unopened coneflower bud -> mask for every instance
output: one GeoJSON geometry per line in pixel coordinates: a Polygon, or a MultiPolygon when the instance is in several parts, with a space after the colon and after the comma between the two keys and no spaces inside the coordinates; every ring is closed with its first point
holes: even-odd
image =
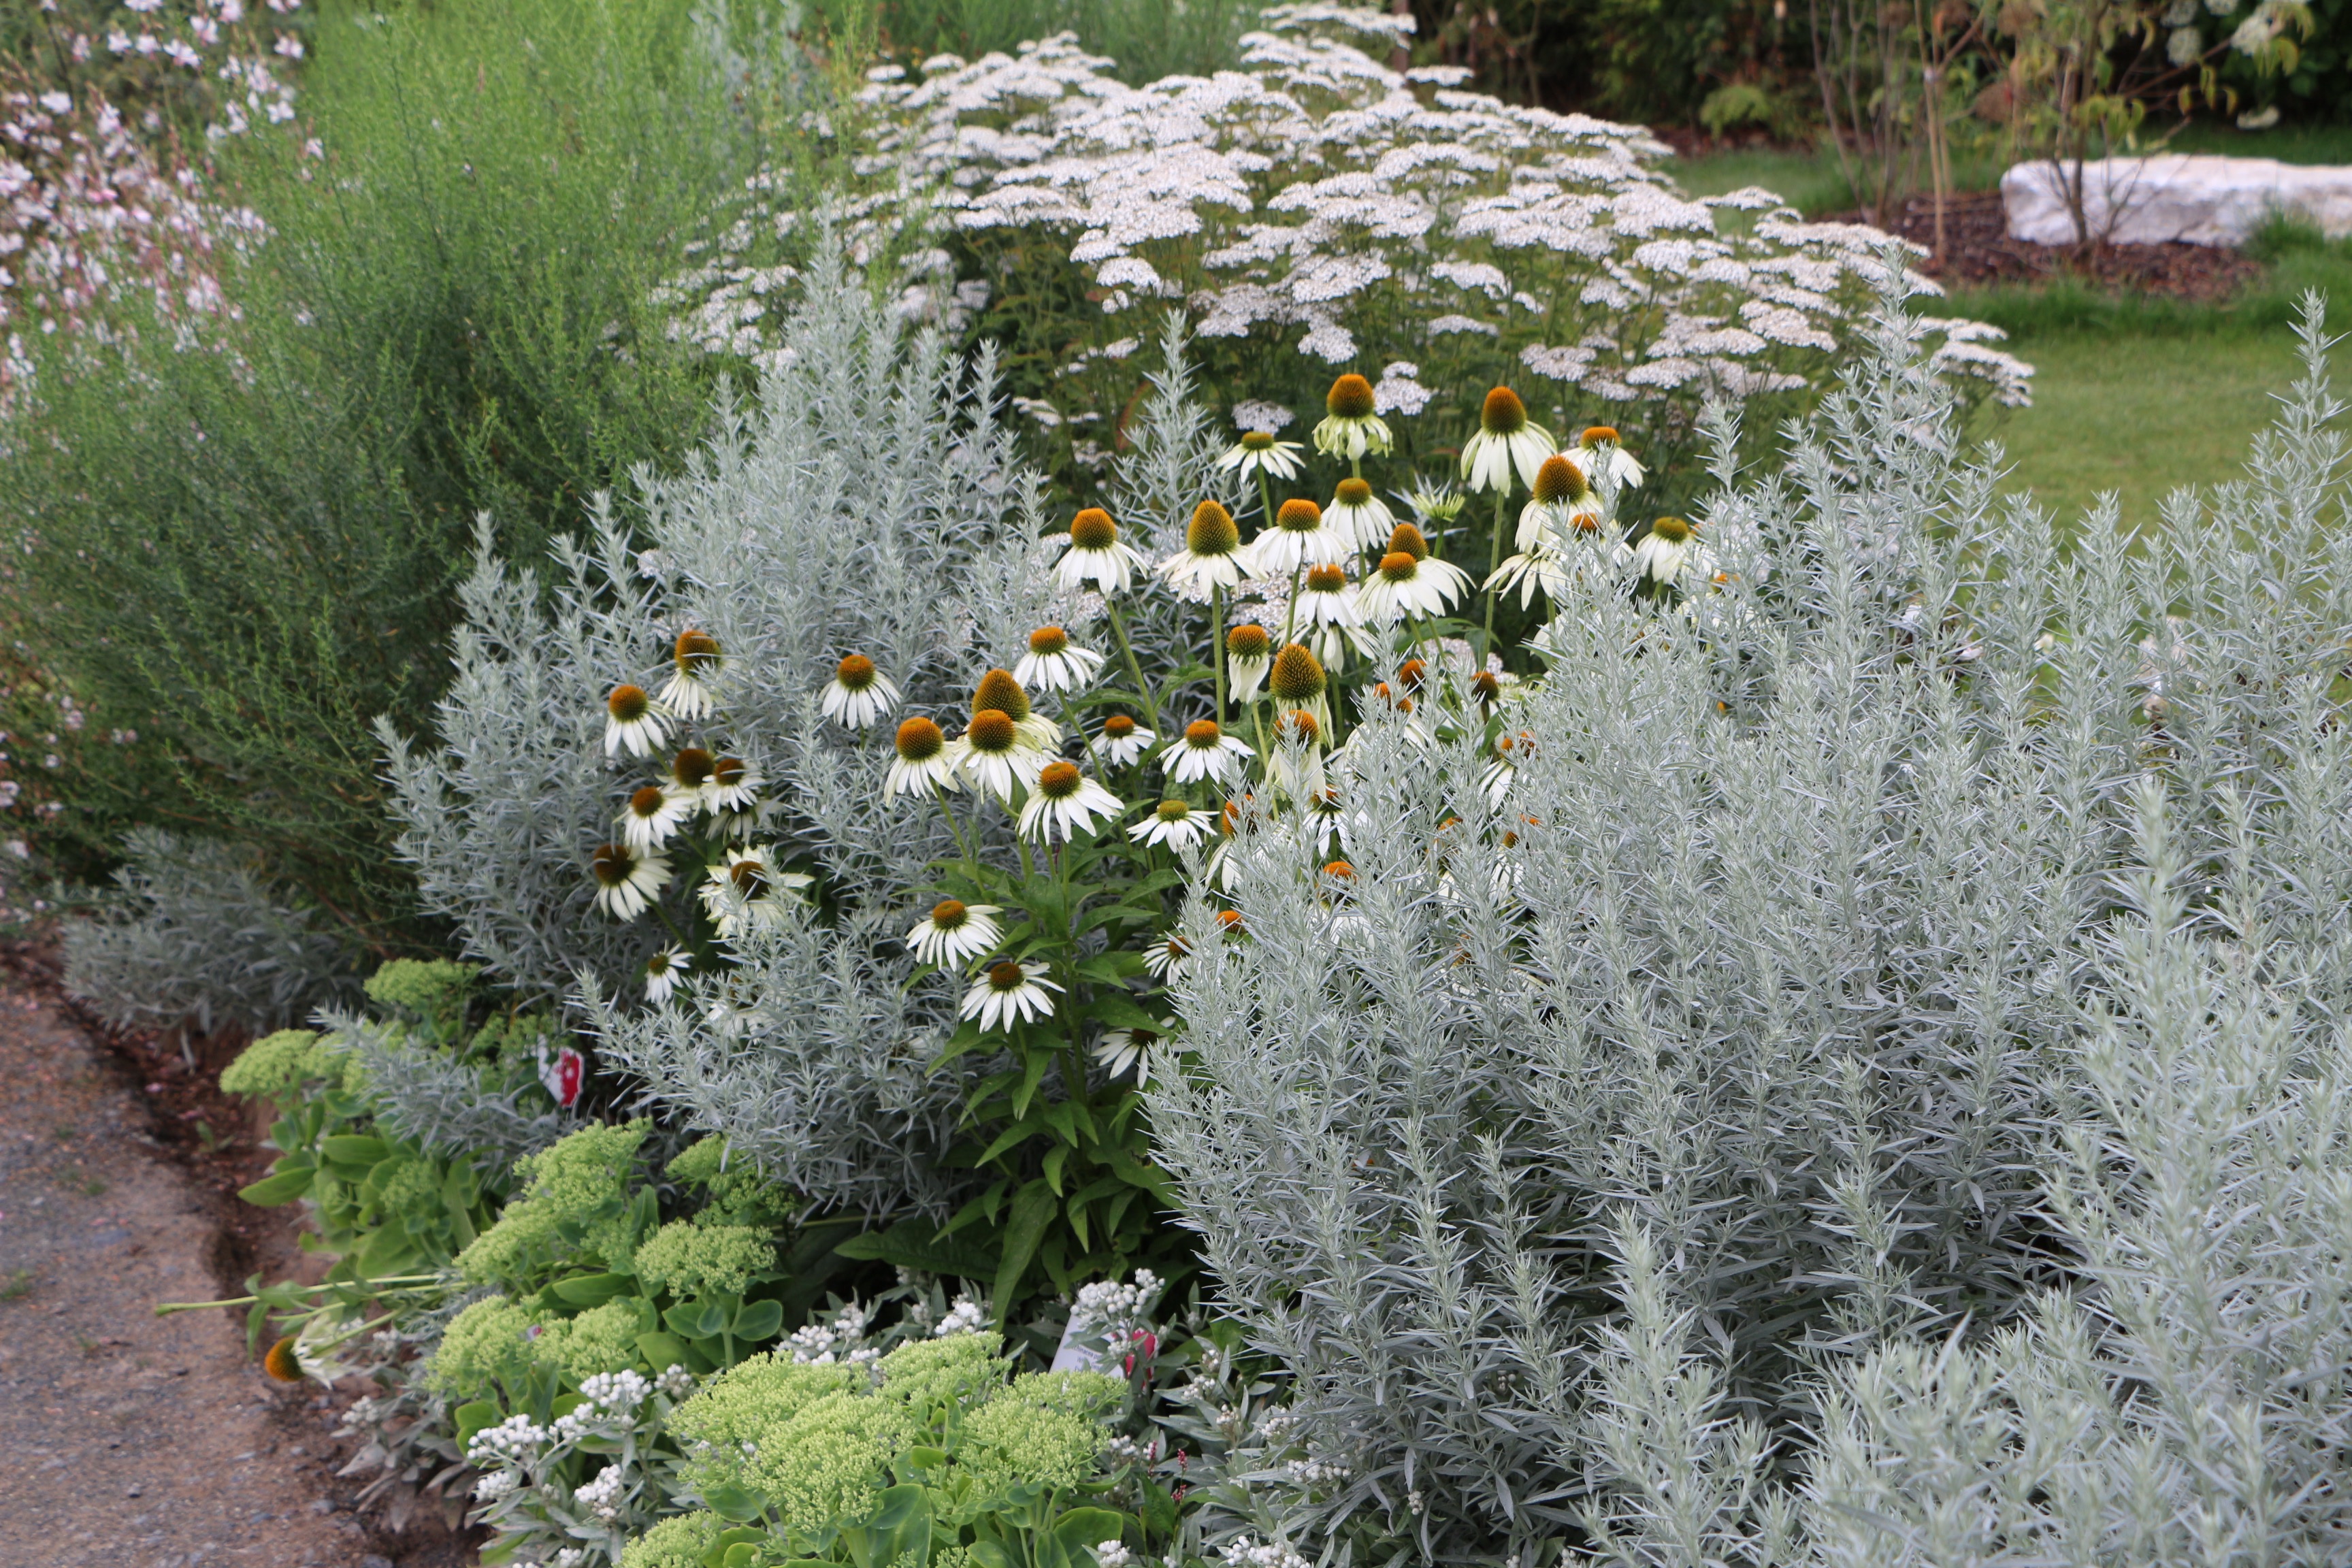
{"type": "Polygon", "coordinates": [[[1033,653],[1046,656],[1063,653],[1069,645],[1066,629],[1057,626],[1038,627],[1030,634],[1029,646],[1033,653]]]}
{"type": "Polygon", "coordinates": [[[1311,500],[1291,499],[1283,502],[1277,510],[1276,526],[1286,531],[1305,533],[1316,531],[1322,524],[1322,509],[1311,500]]]}
{"type": "Polygon", "coordinates": [[[1621,437],[1616,427],[1605,426],[1592,426],[1585,428],[1581,434],[1580,444],[1589,447],[1604,443],[1620,443],[1621,437]]]}
{"type": "Polygon", "coordinates": [[[712,753],[700,747],[683,747],[675,754],[671,765],[671,774],[680,788],[691,790],[698,789],[709,780],[713,763],[712,753]]]}
{"type": "Polygon", "coordinates": [[[681,633],[676,640],[674,654],[675,664],[678,670],[690,675],[702,672],[719,660],[719,648],[715,639],[698,629],[689,629],[681,633]]]}
{"type": "Polygon", "coordinates": [[[1579,467],[1563,455],[1555,455],[1545,459],[1539,468],[1532,489],[1535,501],[1544,504],[1557,504],[1574,500],[1584,495],[1589,488],[1584,475],[1579,467]]]}
{"type": "Polygon", "coordinates": [[[1309,567],[1305,577],[1306,587],[1309,592],[1328,594],[1339,592],[1345,587],[1347,580],[1344,569],[1339,565],[1328,564],[1309,567]]]}
{"type": "Polygon", "coordinates": [[[1238,529],[1228,510],[1215,500],[1203,500],[1196,508],[1187,530],[1186,548],[1197,556],[1228,555],[1238,549],[1240,542],[1238,529]]]}
{"type": "Polygon", "coordinates": [[[1266,657],[1271,650],[1271,637],[1264,626],[1254,623],[1246,623],[1234,627],[1229,631],[1226,641],[1229,655],[1241,658],[1254,658],[1266,657]]]}
{"type": "Polygon", "coordinates": [[[983,752],[1001,752],[1012,750],[1017,735],[1016,722],[1010,714],[997,709],[981,709],[972,714],[963,737],[968,743],[983,752]]]}
{"type": "Polygon", "coordinates": [[[634,684],[622,684],[614,688],[608,697],[608,711],[613,719],[623,723],[631,723],[646,717],[652,700],[642,688],[634,684]]]}
{"type": "Polygon", "coordinates": [[[837,665],[836,679],[840,685],[852,691],[861,691],[874,684],[878,672],[874,662],[865,655],[852,654],[841,659],[837,665]]]}
{"type": "Polygon", "coordinates": [[[1284,647],[1275,659],[1268,679],[1269,688],[1276,697],[1287,704],[1301,706],[1311,703],[1324,693],[1327,684],[1326,674],[1320,663],[1309,649],[1300,644],[1292,644],[1284,647]]]}
{"type": "Polygon", "coordinates": [[[1487,394],[1482,405],[1481,419],[1482,428],[1494,434],[1506,436],[1514,434],[1526,426],[1528,417],[1524,404],[1517,394],[1507,387],[1496,386],[1487,394]]]}
{"type": "Polygon", "coordinates": [[[1016,723],[1030,718],[1031,707],[1026,692],[1011,672],[1002,668],[994,668],[985,674],[976,687],[971,705],[976,719],[982,710],[993,710],[1008,715],[1016,723]]]}
{"type": "Polygon", "coordinates": [[[915,717],[903,721],[897,731],[895,744],[898,754],[909,763],[920,763],[938,755],[946,744],[944,735],[940,726],[929,718],[915,717]]]}
{"type": "Polygon", "coordinates": [[[1065,760],[1047,763],[1039,773],[1036,784],[1037,792],[1050,798],[1066,798],[1078,792],[1082,778],[1079,769],[1073,763],[1065,760]]]}
{"type": "Polygon", "coordinates": [[[1337,378],[1327,395],[1327,413],[1335,417],[1345,419],[1360,419],[1369,417],[1375,413],[1374,392],[1369,381],[1362,375],[1350,373],[1337,378]]]}
{"type": "Polygon", "coordinates": [[[266,1372],[273,1380],[284,1383],[300,1383],[305,1377],[297,1355],[295,1336],[288,1335],[278,1339],[265,1354],[263,1364],[266,1372]]]}
{"type": "Polygon", "coordinates": [[[1088,508],[1078,511],[1073,519],[1069,531],[1073,547],[1087,551],[1105,551],[1117,540],[1118,527],[1108,512],[1098,508],[1088,508]]]}
{"type": "Polygon", "coordinates": [[[1336,498],[1341,503],[1353,508],[1367,505],[1372,499],[1372,489],[1369,482],[1351,477],[1339,481],[1336,489],[1336,498]]]}
{"type": "Polygon", "coordinates": [[[1392,531],[1388,545],[1388,552],[1403,552],[1417,561],[1426,559],[1430,553],[1426,539],[1419,529],[1411,523],[1401,523],[1392,531]]]}

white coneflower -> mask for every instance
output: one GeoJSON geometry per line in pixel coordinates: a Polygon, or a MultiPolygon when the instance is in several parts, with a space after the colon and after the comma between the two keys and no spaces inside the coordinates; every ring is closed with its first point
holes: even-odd
{"type": "Polygon", "coordinates": [[[667,842],[696,808],[695,802],[674,794],[661,786],[648,784],[632,793],[618,820],[623,841],[640,855],[652,854],[667,842]]]}
{"type": "Polygon", "coordinates": [[[1544,459],[1553,454],[1556,444],[1549,433],[1528,418],[1524,404],[1511,389],[1498,386],[1490,390],[1482,406],[1481,427],[1463,447],[1459,468],[1468,488],[1474,491],[1510,489],[1515,468],[1519,481],[1530,489],[1544,459]]]}
{"type": "Polygon", "coordinates": [[[1392,539],[1391,550],[1357,590],[1357,605],[1368,625],[1389,626],[1400,620],[1441,616],[1468,591],[1468,579],[1460,569],[1444,561],[1426,557],[1409,547],[1396,548],[1398,541],[1392,539]]]}
{"type": "Polygon", "coordinates": [[[1643,467],[1623,447],[1619,431],[1613,426],[1597,426],[1585,428],[1580,437],[1577,450],[1572,454],[1588,475],[1597,478],[1605,473],[1617,483],[1627,488],[1639,488],[1646,475],[1643,467]]]}
{"type": "Polygon", "coordinates": [[[1096,742],[1096,752],[1106,766],[1129,766],[1139,762],[1158,739],[1157,733],[1127,714],[1114,714],[1105,718],[1096,742]]]}
{"type": "Polygon", "coordinates": [[[715,758],[709,751],[696,745],[679,748],[673,757],[670,765],[671,781],[664,786],[665,792],[691,810],[706,805],[715,758]]]}
{"type": "Polygon", "coordinates": [[[1056,761],[1046,763],[1038,773],[1016,824],[1022,836],[1041,840],[1061,839],[1066,841],[1082,833],[1092,833],[1097,819],[1115,819],[1124,809],[1124,803],[1093,780],[1085,777],[1075,763],[1056,761]]]}
{"type": "Polygon", "coordinates": [[[954,765],[967,784],[1008,802],[1016,784],[1025,788],[1051,755],[1024,738],[1012,716],[997,709],[981,709],[972,714],[963,735],[950,748],[954,765]]]}
{"type": "Polygon", "coordinates": [[[1331,721],[1327,696],[1328,682],[1323,665],[1306,646],[1294,643],[1283,648],[1276,657],[1268,679],[1268,690],[1284,710],[1303,710],[1311,714],[1321,730],[1328,730],[1331,721]]]}
{"type": "Polygon", "coordinates": [[[1227,635],[1225,655],[1234,701],[1245,704],[1256,697],[1271,663],[1273,649],[1272,637],[1265,626],[1251,622],[1233,626],[1227,635]]]}
{"type": "Polygon", "coordinates": [[[1637,582],[1645,579],[1663,588],[1671,587],[1690,565],[1697,548],[1694,528],[1686,521],[1674,517],[1655,518],[1644,537],[1633,547],[1631,566],[1637,582]]]}
{"type": "Polygon", "coordinates": [[[1261,475],[1270,480],[1288,480],[1302,471],[1303,465],[1298,455],[1303,449],[1298,443],[1281,441],[1265,430],[1246,431],[1237,443],[1217,459],[1216,468],[1224,470],[1237,469],[1244,480],[1261,475]]]}
{"type": "Polygon", "coordinates": [[[1063,626],[1054,626],[1035,628],[1029,637],[1028,650],[1016,663],[1012,673],[1024,687],[1033,685],[1048,691],[1075,691],[1088,686],[1106,662],[1105,655],[1076,647],[1063,626]]]}
{"type": "Polygon", "coordinates": [[[1154,942],[1144,952],[1144,962],[1148,972],[1163,984],[1171,984],[1183,973],[1190,963],[1190,947],[1181,937],[1171,934],[1154,942]]]}
{"type": "Polygon", "coordinates": [[[1100,508],[1087,508],[1075,514],[1070,527],[1067,546],[1054,568],[1055,584],[1065,592],[1073,593],[1090,582],[1104,593],[1129,588],[1144,563],[1141,555],[1119,540],[1118,524],[1100,508]]]}
{"type": "Polygon", "coordinates": [[[1009,1029],[1017,1023],[1051,1016],[1055,1006],[1049,992],[1059,992],[1063,987],[1043,977],[1048,970],[1045,964],[1002,961],[988,967],[964,997],[960,1011],[961,1017],[977,1020],[983,1030],[1009,1029]]]}
{"type": "Polygon", "coordinates": [[[1220,726],[1213,720],[1202,719],[1190,723],[1183,734],[1164,744],[1160,755],[1161,765],[1168,777],[1180,784],[1209,779],[1221,784],[1230,782],[1238,771],[1241,760],[1255,754],[1251,747],[1237,739],[1223,734],[1220,726]]]}
{"type": "Polygon", "coordinates": [[[854,731],[865,731],[897,707],[902,695],[895,685],[865,654],[852,654],[839,660],[835,677],[823,690],[820,708],[824,716],[854,731]]]}
{"type": "Polygon", "coordinates": [[[1269,753],[1267,774],[1276,786],[1296,798],[1307,798],[1319,794],[1326,788],[1322,761],[1324,730],[1311,711],[1297,710],[1283,713],[1276,723],[1277,742],[1269,753]]]}
{"type": "Polygon", "coordinates": [[[739,757],[724,755],[713,759],[709,778],[704,788],[704,803],[714,815],[739,816],[758,815],[761,805],[757,793],[766,781],[747,763],[739,757]]]}
{"type": "Polygon", "coordinates": [[[995,947],[1002,931],[992,917],[1001,911],[1001,906],[970,904],[950,898],[938,902],[926,917],[907,933],[906,939],[919,962],[943,968],[957,968],[995,947]]]}
{"type": "Polygon", "coordinates": [[[666,738],[665,710],[638,685],[624,683],[614,688],[608,696],[604,747],[608,756],[617,755],[625,747],[634,756],[647,757],[666,738]]]}
{"type": "Polygon", "coordinates": [[[1312,437],[1318,450],[1340,460],[1353,462],[1364,457],[1386,455],[1392,447],[1393,438],[1389,427],[1377,416],[1374,391],[1368,380],[1360,374],[1347,374],[1337,378],[1327,395],[1327,417],[1317,426],[1312,437]]]}
{"type": "Polygon", "coordinates": [[[1387,538],[1397,521],[1391,511],[1374,494],[1369,483],[1351,477],[1339,482],[1332,501],[1326,513],[1326,526],[1348,541],[1352,550],[1370,550],[1387,538]]]}
{"type": "Polygon", "coordinates": [[[1528,552],[1543,543],[1559,550],[1575,535],[1598,530],[1601,514],[1600,503],[1581,470],[1566,457],[1556,454],[1544,459],[1531,486],[1532,499],[1520,513],[1516,538],[1517,549],[1528,552]]]}
{"type": "Polygon", "coordinates": [[[1442,482],[1422,484],[1404,498],[1418,517],[1443,529],[1457,519],[1466,504],[1466,495],[1453,489],[1451,483],[1442,482]]]}
{"type": "Polygon", "coordinates": [[[785,917],[785,894],[810,887],[814,879],[806,874],[784,871],[775,864],[772,847],[756,846],[728,850],[725,864],[710,868],[699,893],[719,935],[729,938],[748,928],[778,924],[785,917]]]}
{"type": "Polygon", "coordinates": [[[1295,605],[1301,627],[1307,630],[1306,640],[1318,658],[1327,664],[1342,663],[1351,648],[1369,652],[1361,629],[1361,616],[1344,569],[1335,564],[1310,568],[1305,574],[1295,605]]]}
{"type": "Polygon", "coordinates": [[[1352,537],[1328,527],[1322,509],[1311,500],[1295,498],[1280,503],[1273,526],[1261,531],[1250,547],[1251,559],[1256,576],[1277,576],[1309,565],[1336,563],[1356,549],[1352,537]]]}
{"type": "Polygon", "coordinates": [[[667,710],[688,721],[704,718],[716,710],[716,700],[709,682],[722,664],[718,642],[706,633],[691,628],[679,634],[674,646],[674,673],[660,693],[658,700],[667,710]]]}
{"type": "Polygon", "coordinates": [[[894,739],[895,754],[884,780],[886,800],[902,794],[928,794],[938,788],[952,792],[961,788],[955,764],[956,760],[939,724],[928,718],[918,716],[902,721],[894,739]]]}
{"type": "Polygon", "coordinates": [[[691,955],[685,950],[670,945],[653,954],[646,963],[645,994],[648,1002],[657,1005],[667,1001],[691,966],[691,955]]]}
{"type": "Polygon", "coordinates": [[[1496,741],[1495,755],[1482,773],[1481,784],[1491,806],[1499,810],[1515,777],[1517,768],[1534,753],[1535,739],[1531,732],[1523,731],[1514,734],[1507,733],[1496,741]]]}
{"type": "Polygon", "coordinates": [[[1185,549],[1169,557],[1160,567],[1160,574],[1179,592],[1198,600],[1206,600],[1214,589],[1237,587],[1245,576],[1239,530],[1226,509],[1215,500],[1203,500],[1197,506],[1187,529],[1185,549]]]}
{"type": "Polygon", "coordinates": [[[1127,830],[1130,838],[1146,846],[1160,845],[1174,849],[1195,847],[1206,836],[1216,820],[1216,814],[1196,808],[1184,800],[1173,798],[1160,801],[1148,818],[1127,830]]]}
{"type": "Polygon", "coordinates": [[[1009,670],[999,668],[989,670],[976,686],[970,707],[974,713],[989,708],[1003,711],[1013,720],[1026,743],[1048,752],[1059,746],[1062,732],[1057,722],[1034,711],[1026,689],[1009,670]]]}
{"type": "Polygon", "coordinates": [[[1538,589],[1556,601],[1562,595],[1572,574],[1568,562],[1546,541],[1507,557],[1480,587],[1507,597],[1516,586],[1522,609],[1529,608],[1538,589]]]}
{"type": "Polygon", "coordinates": [[[1177,1027],[1174,1019],[1162,1019],[1151,1026],[1137,1026],[1107,1031],[1093,1048],[1094,1058],[1112,1079],[1120,1078],[1133,1068],[1139,1086],[1148,1081],[1150,1052],[1169,1037],[1177,1027]]]}
{"type": "Polygon", "coordinates": [[[597,909],[617,920],[632,920],[644,911],[668,880],[672,869],[665,857],[640,854],[623,844],[604,844],[593,852],[591,872],[597,888],[594,901],[597,909]]]}

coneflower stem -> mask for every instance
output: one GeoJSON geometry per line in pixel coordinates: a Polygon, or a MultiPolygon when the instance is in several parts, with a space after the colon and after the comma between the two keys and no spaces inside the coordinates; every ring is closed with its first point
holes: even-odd
{"type": "Polygon", "coordinates": [[[1126,666],[1140,700],[1145,706],[1149,725],[1156,733],[1160,729],[1156,702],[1142,676],[1129,638],[1116,599],[1106,595],[1105,603],[1126,666]]]}
{"type": "Polygon", "coordinates": [[[934,779],[933,787],[942,811],[943,817],[950,827],[960,854],[964,860],[967,873],[977,879],[977,864],[952,811],[943,785],[934,779]]]}
{"type": "Polygon", "coordinates": [[[1215,710],[1214,718],[1222,731],[1226,715],[1227,677],[1225,650],[1223,641],[1222,586],[1213,584],[1210,600],[1210,661],[1213,668],[1215,710]]]}
{"type": "Polygon", "coordinates": [[[1286,620],[1282,642],[1286,646],[1291,643],[1296,616],[1296,601],[1304,564],[1303,559],[1294,567],[1286,610],[1286,620]]]}
{"type": "Polygon", "coordinates": [[[1501,565],[1507,502],[1510,491],[1507,480],[1496,489],[1495,519],[1486,595],[1485,630],[1484,646],[1478,650],[1482,660],[1492,654],[1496,606],[1498,592],[1492,580],[1501,565]]]}

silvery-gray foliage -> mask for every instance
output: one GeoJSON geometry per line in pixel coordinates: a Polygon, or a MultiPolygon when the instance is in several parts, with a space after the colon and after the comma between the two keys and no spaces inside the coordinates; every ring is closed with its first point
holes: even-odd
{"type": "Polygon", "coordinates": [[[831,256],[820,264],[755,405],[722,400],[716,438],[680,476],[637,475],[632,527],[604,497],[592,509],[593,542],[558,551],[551,616],[530,575],[485,552],[471,581],[437,747],[386,733],[409,857],[428,905],[452,919],[466,952],[503,984],[583,1002],[610,1058],[646,1078],[651,1092],[822,1202],[878,1209],[911,1197],[936,1209],[945,1191],[926,1171],[963,1099],[967,1070],[929,1071],[952,1027],[956,994],[943,977],[910,985],[916,966],[900,942],[929,863],[954,851],[940,814],[884,800],[890,725],[855,736],[819,717],[818,696],[844,655],[865,653],[905,692],[904,714],[937,716],[952,733],[979,677],[1015,659],[1034,626],[1059,622],[1079,636],[1097,611],[1053,589],[1041,479],[1019,462],[999,415],[993,355],[951,356],[935,333],[908,339],[831,256]],[[730,973],[696,975],[676,1009],[641,1016],[642,962],[668,934],[652,919],[620,924],[593,911],[587,863],[632,789],[656,779],[656,764],[604,754],[604,697],[619,681],[660,687],[673,638],[691,627],[716,637],[725,658],[716,680],[722,711],[701,742],[745,756],[768,781],[772,838],[784,858],[822,868],[834,919],[802,910],[785,929],[737,944],[730,973]]]}
{"type": "Polygon", "coordinates": [[[319,1004],[356,997],[359,980],[339,942],[320,929],[313,911],[262,882],[232,846],[214,841],[184,838],[144,826],[130,833],[124,846],[124,863],[95,918],[68,923],[63,938],[66,989],[117,1026],[142,1027],[241,1028],[256,1034],[300,1020],[319,1004]]]}
{"type": "Polygon", "coordinates": [[[377,1122],[394,1135],[443,1156],[470,1158],[485,1173],[504,1173],[524,1156],[549,1146],[582,1124],[578,1117],[561,1110],[526,1109],[519,1097],[487,1087],[479,1067],[455,1058],[446,1050],[415,1041],[403,1026],[331,1006],[316,1015],[326,1044],[357,1058],[377,1122]]]}
{"type": "Polygon", "coordinates": [[[1724,579],[1685,610],[1570,589],[1548,634],[1551,673],[1508,721],[1536,742],[1497,802],[1473,744],[1425,744],[1383,709],[1351,745],[1343,884],[1303,822],[1258,824],[1230,879],[1246,936],[1221,941],[1205,900],[1187,921],[1196,961],[1178,988],[1193,1068],[1154,1071],[1153,1127],[1226,1307],[1294,1379],[1298,1426],[1319,1466],[1291,1500],[1297,1528],[1386,1552],[1518,1563],[1563,1542],[1639,1564],[2342,1562],[2352,1548],[2344,1460],[2352,1347],[2352,1115],[2345,1110],[2352,980],[2352,742],[2339,687],[2352,637],[2352,564],[2315,310],[2301,380],[2240,480],[2167,500],[2164,528],[2128,535],[2108,501],[2064,537],[2029,500],[1995,500],[1993,467],[1962,460],[1953,414],[1892,309],[1881,311],[1874,356],[1792,441],[1780,473],[1724,483],[1702,521],[1724,579]]]}

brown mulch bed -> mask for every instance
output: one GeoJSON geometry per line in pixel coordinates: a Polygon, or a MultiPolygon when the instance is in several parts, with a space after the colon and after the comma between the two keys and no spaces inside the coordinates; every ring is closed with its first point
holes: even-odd
{"type": "MultiPolygon", "coordinates": [[[[2080,257],[2067,247],[2036,245],[2011,238],[1999,192],[1949,195],[1945,201],[1945,255],[1923,268],[1948,285],[1967,288],[2073,279],[2095,288],[2198,301],[2219,301],[2261,278],[2263,266],[2234,249],[2182,243],[2108,245],[2080,257]]],[[[1935,216],[1931,198],[1910,199],[1894,232],[1932,249],[1935,244],[1935,216]]]]}

